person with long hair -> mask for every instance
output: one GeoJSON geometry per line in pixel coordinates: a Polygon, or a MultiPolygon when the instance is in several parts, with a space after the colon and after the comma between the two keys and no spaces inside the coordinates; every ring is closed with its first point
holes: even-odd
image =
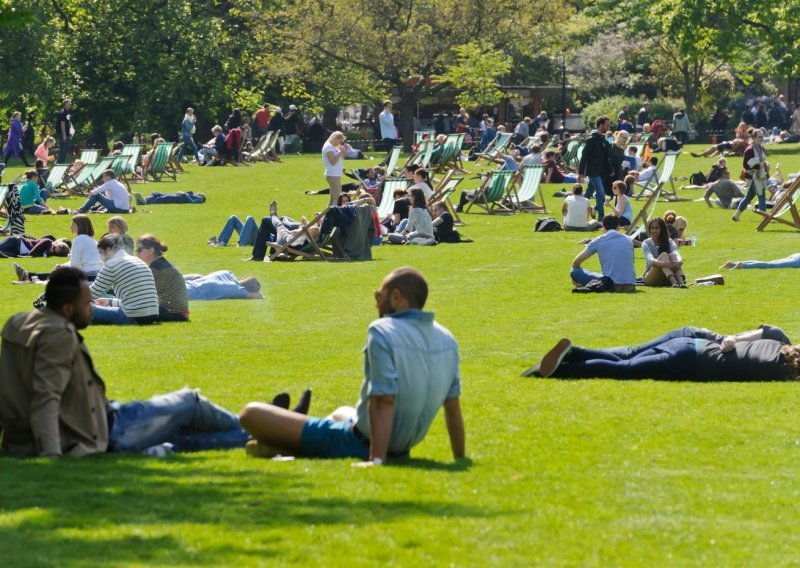
{"type": "Polygon", "coordinates": [[[325,177],[330,189],[329,206],[335,204],[342,189],[341,179],[343,174],[345,154],[350,147],[345,141],[345,135],[340,131],[334,131],[327,140],[322,149],[322,158],[325,169],[325,177]]]}
{"type": "Polygon", "coordinates": [[[389,240],[394,244],[435,245],[435,240],[432,219],[423,190],[419,187],[413,187],[410,191],[411,195],[412,205],[406,225],[400,224],[398,232],[389,235],[389,240]]]}
{"type": "Polygon", "coordinates": [[[199,156],[200,152],[193,138],[193,136],[196,130],[196,118],[193,107],[187,107],[185,111],[185,115],[182,121],[181,132],[181,139],[184,145],[180,153],[182,157],[185,152],[190,151],[197,164],[201,162],[199,156]]]}
{"type": "Polygon", "coordinates": [[[740,202],[731,220],[738,222],[742,211],[747,207],[754,197],[758,196],[758,207],[760,211],[766,211],[766,197],[767,183],[769,179],[769,165],[766,159],[767,155],[763,145],[764,139],[764,131],[756,128],[750,130],[750,138],[751,142],[743,154],[743,174],[745,179],[747,190],[745,197],[740,202]]]}
{"type": "Polygon", "coordinates": [[[630,225],[633,214],[632,206],[630,200],[627,195],[627,186],[624,181],[619,180],[612,182],[612,190],[614,197],[614,203],[612,207],[613,213],[619,217],[619,226],[624,227],[630,225]]]}
{"type": "Polygon", "coordinates": [[[145,234],[137,239],[136,246],[136,256],[142,261],[149,266],[154,278],[159,304],[159,320],[164,321],[187,321],[189,317],[188,298],[184,278],[180,271],[162,256],[168,249],[168,245],[151,234],[145,234]]]}
{"type": "Polygon", "coordinates": [[[644,254],[646,264],[644,276],[645,286],[663,286],[670,285],[676,288],[687,288],[686,279],[682,269],[683,261],[674,240],[670,239],[666,223],[662,218],[655,217],[648,224],[648,230],[649,238],[642,243],[642,250],[644,254]]]}
{"type": "Polygon", "coordinates": [[[119,235],[123,242],[123,247],[127,254],[132,255],[133,253],[133,239],[128,234],[128,225],[125,219],[120,216],[113,216],[107,220],[107,233],[112,234],[119,235]]]}

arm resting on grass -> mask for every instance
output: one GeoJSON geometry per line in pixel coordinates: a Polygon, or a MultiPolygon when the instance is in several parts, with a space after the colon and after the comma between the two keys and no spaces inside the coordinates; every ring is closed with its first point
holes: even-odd
{"type": "Polygon", "coordinates": [[[370,445],[370,460],[377,458],[385,461],[387,456],[389,443],[391,436],[393,424],[393,417],[395,397],[391,395],[378,396],[370,397],[368,403],[368,412],[371,436],[370,445]]]}
{"type": "Polygon", "coordinates": [[[465,432],[461,410],[459,397],[455,397],[445,401],[444,406],[446,426],[448,431],[449,436],[454,459],[465,458],[465,432]]]}

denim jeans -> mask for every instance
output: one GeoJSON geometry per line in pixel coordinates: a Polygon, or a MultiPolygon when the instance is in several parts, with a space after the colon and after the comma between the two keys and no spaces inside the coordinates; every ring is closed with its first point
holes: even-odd
{"type": "Polygon", "coordinates": [[[130,209],[123,209],[116,207],[112,200],[101,194],[96,194],[89,197],[89,198],[85,204],[77,210],[80,213],[85,213],[91,209],[95,204],[99,203],[111,213],[128,213],[130,209]]]}
{"type": "Polygon", "coordinates": [[[599,176],[588,177],[588,186],[585,195],[586,199],[591,199],[593,194],[595,197],[597,215],[597,219],[601,220],[604,215],[604,204],[605,192],[602,178],[599,176]]]}
{"type": "Polygon", "coordinates": [[[255,243],[256,235],[258,231],[258,227],[253,217],[247,216],[244,223],[236,216],[231,216],[226,223],[219,235],[218,242],[228,244],[235,230],[239,235],[238,246],[251,246],[255,243]]]}
{"type": "Polygon", "coordinates": [[[69,138],[65,140],[61,137],[59,132],[59,148],[56,163],[59,164],[66,164],[68,159],[71,147],[72,140],[73,139],[69,138]]]}
{"type": "Polygon", "coordinates": [[[766,211],[766,189],[761,194],[757,194],[755,190],[755,186],[752,180],[749,184],[747,194],[739,203],[737,210],[742,211],[746,208],[755,196],[758,195],[758,207],[760,211],[766,211]]]}
{"type": "Polygon", "coordinates": [[[743,261],[742,268],[749,269],[785,268],[800,268],[800,253],[796,253],[785,258],[767,262],[761,261],[743,261]]]}
{"type": "Polygon", "coordinates": [[[551,376],[566,378],[658,379],[665,380],[688,380],[694,378],[697,359],[696,340],[690,337],[675,337],[651,346],[643,350],[634,350],[629,356],[621,356],[612,350],[574,347],[551,376]]]}
{"type": "Polygon", "coordinates": [[[710,341],[721,342],[725,337],[705,328],[700,328],[692,326],[685,326],[668,332],[663,335],[645,343],[635,346],[624,346],[612,348],[606,348],[601,351],[617,356],[621,358],[628,358],[639,354],[673,339],[681,338],[704,339],[710,341]]]}
{"type": "Polygon", "coordinates": [[[109,325],[123,325],[146,324],[154,323],[159,317],[153,316],[141,318],[129,318],[125,313],[122,307],[101,306],[94,304],[92,306],[92,323],[100,325],[104,324],[109,325]]]}
{"type": "MultiPolygon", "coordinates": [[[[271,217],[263,217],[254,243],[251,259],[257,261],[263,261],[266,255],[267,248],[266,243],[276,238],[277,233],[277,229],[273,224],[271,217]]],[[[285,229],[292,230],[299,228],[300,224],[286,217],[282,217],[281,220],[285,229]]]]}
{"type": "Polygon", "coordinates": [[[173,443],[178,451],[199,451],[213,449],[242,448],[250,437],[240,426],[238,417],[230,412],[213,404],[195,390],[186,388],[164,395],[155,396],[148,400],[125,403],[112,402],[113,423],[109,436],[110,447],[117,452],[129,451],[139,452],[151,446],[166,443],[173,443]]]}
{"type": "Polygon", "coordinates": [[[193,159],[200,161],[199,152],[200,152],[193,139],[191,136],[181,138],[184,145],[181,149],[180,154],[178,157],[178,160],[182,159],[183,155],[188,152],[191,152],[193,159]]]}
{"type": "Polygon", "coordinates": [[[48,207],[37,204],[32,205],[27,207],[23,209],[23,213],[26,214],[36,215],[49,210],[48,207]]]}
{"type": "Polygon", "coordinates": [[[570,272],[570,276],[579,286],[584,286],[594,279],[598,279],[602,277],[602,274],[600,273],[588,271],[581,267],[573,267],[570,272]]]}

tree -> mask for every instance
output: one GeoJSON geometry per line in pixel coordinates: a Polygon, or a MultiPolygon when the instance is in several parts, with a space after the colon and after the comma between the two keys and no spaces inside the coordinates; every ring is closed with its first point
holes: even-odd
{"type": "Polygon", "coordinates": [[[511,57],[484,42],[471,42],[467,44],[454,47],[456,62],[448,67],[445,73],[434,78],[451,84],[460,91],[456,94],[456,102],[461,106],[469,108],[490,106],[498,104],[506,94],[500,89],[499,79],[509,73],[512,67],[511,57]]]}

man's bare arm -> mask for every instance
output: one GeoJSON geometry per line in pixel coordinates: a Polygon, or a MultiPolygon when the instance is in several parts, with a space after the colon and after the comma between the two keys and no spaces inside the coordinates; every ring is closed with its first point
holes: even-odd
{"type": "Polygon", "coordinates": [[[466,456],[465,447],[465,430],[460,405],[460,400],[458,396],[445,401],[444,406],[446,425],[450,439],[451,447],[454,459],[464,458],[466,456]]]}
{"type": "Polygon", "coordinates": [[[586,260],[591,257],[591,253],[584,249],[580,254],[576,256],[572,263],[572,267],[580,267],[582,263],[586,260]]]}
{"type": "Polygon", "coordinates": [[[385,461],[387,456],[389,443],[391,436],[393,424],[393,416],[395,397],[391,395],[378,396],[370,397],[368,401],[368,412],[370,427],[370,459],[373,460],[377,458],[385,461]]]}

